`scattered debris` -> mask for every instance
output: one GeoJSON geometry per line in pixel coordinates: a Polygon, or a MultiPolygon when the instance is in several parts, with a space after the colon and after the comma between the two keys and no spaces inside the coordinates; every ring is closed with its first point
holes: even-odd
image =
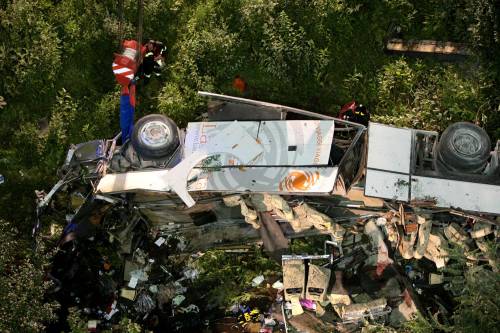
{"type": "Polygon", "coordinates": [[[260,275],[258,276],[253,279],[252,280],[252,287],[257,287],[257,286],[261,285],[261,284],[264,280],[265,279],[263,275],[260,275]]]}
{"type": "MultiPolygon", "coordinates": [[[[62,178],[50,192],[36,191],[38,222],[33,231],[42,228],[42,212],[57,208],[63,217],[57,225],[61,236],[48,277],[57,285],[52,294],[65,306],[76,306],[83,311],[90,332],[108,329],[125,317],[139,323],[147,330],[177,332],[287,332],[289,328],[307,332],[360,331],[362,326],[380,324],[396,328],[420,314],[427,317],[444,314],[446,309],[453,307],[448,296],[459,296],[464,290],[464,272],[449,273],[456,249],[466,255],[467,265],[498,273],[498,263],[489,248],[489,242],[498,242],[500,218],[484,213],[475,214],[454,208],[437,209],[435,198],[406,202],[407,198],[393,198],[410,185],[400,178],[393,187],[387,186],[387,201],[366,197],[359,188],[349,189],[362,173],[361,168],[352,175],[346,163],[356,163],[347,152],[356,149],[364,151],[366,128],[340,122],[341,130],[327,140],[332,153],[322,156],[336,175],[327,179],[314,168],[277,176],[259,172],[259,182],[252,178],[248,167],[233,159],[223,168],[210,166],[228,156],[217,156],[205,161],[182,180],[197,201],[182,202],[191,197],[164,191],[143,193],[123,191],[99,193],[95,190],[105,174],[118,177],[118,172],[151,168],[158,172],[171,172],[181,159],[183,147],[178,148],[171,160],[147,161],[131,153],[132,146],[116,147],[116,140],[99,140],[73,147],[68,154],[62,178]],[[245,267],[250,266],[245,258],[256,254],[256,245],[263,261],[274,259],[273,264],[233,279],[242,286],[215,296],[212,289],[221,281],[221,274],[230,273],[211,264],[215,253],[221,253],[245,267]],[[246,179],[251,186],[264,186],[265,191],[248,191],[233,179],[235,173],[246,179]],[[321,187],[326,197],[308,196],[314,186],[321,187]],[[304,249],[297,250],[298,237],[309,239],[304,249]],[[334,169],[330,161],[345,156],[334,169]],[[273,185],[289,190],[277,195],[273,185]],[[335,182],[345,190],[332,192],[335,182]],[[210,186],[227,188],[220,192],[210,186]],[[345,197],[335,195],[345,191],[345,197]],[[343,151],[335,157],[335,150],[343,151]]],[[[269,153],[253,149],[247,162],[254,161],[269,153]]],[[[245,131],[243,122],[236,123],[230,128],[232,134],[245,131]]],[[[373,127],[384,138],[386,130],[396,130],[379,124],[373,127]]],[[[383,169],[370,170],[372,183],[384,178],[372,176],[383,169]]],[[[378,153],[376,161],[386,164],[385,155],[378,153]]],[[[243,139],[256,143],[248,133],[243,133],[243,139]]],[[[428,144],[416,137],[420,149],[428,144]]],[[[125,186],[119,182],[110,182],[109,187],[125,186]]],[[[228,106],[236,101],[222,97],[228,106]]],[[[299,151],[292,144],[288,152],[299,151]]],[[[376,184],[366,190],[377,191],[376,184]]],[[[187,133],[179,129],[181,138],[187,133]]],[[[269,126],[263,120],[259,126],[269,126]]],[[[429,156],[417,156],[424,161],[429,156]]],[[[0,184],[6,180],[0,174],[0,184]]]]}

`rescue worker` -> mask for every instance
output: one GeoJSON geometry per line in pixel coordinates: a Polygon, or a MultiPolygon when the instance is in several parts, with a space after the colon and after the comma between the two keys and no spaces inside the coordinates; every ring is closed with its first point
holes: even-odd
{"type": "Polygon", "coordinates": [[[366,108],[363,104],[358,104],[354,101],[351,102],[343,106],[339,114],[339,118],[345,120],[368,126],[370,118],[370,114],[366,108]]]}
{"type": "Polygon", "coordinates": [[[166,54],[166,49],[161,42],[150,40],[139,48],[136,40],[125,40],[122,45],[123,49],[121,54],[115,54],[113,65],[113,71],[118,82],[121,86],[120,109],[120,125],[122,132],[121,140],[123,144],[131,137],[133,130],[135,107],[135,87],[137,80],[143,79],[146,84],[153,73],[158,77],[166,54]]]}
{"type": "Polygon", "coordinates": [[[370,119],[370,115],[367,110],[365,106],[362,104],[358,104],[355,108],[352,116],[348,120],[361,124],[367,127],[370,119]]]}
{"type": "Polygon", "coordinates": [[[159,76],[161,75],[161,69],[164,64],[164,60],[166,56],[166,48],[161,42],[150,40],[143,46],[147,49],[146,50],[136,75],[134,79],[135,81],[143,79],[145,84],[147,84],[152,75],[159,76]]]}
{"type": "Polygon", "coordinates": [[[133,131],[134,118],[135,108],[135,82],[132,81],[128,87],[122,87],[120,99],[120,126],[122,133],[121,138],[122,144],[126,142],[131,136],[133,131]]]}
{"type": "Polygon", "coordinates": [[[232,85],[233,88],[238,91],[242,94],[244,95],[245,94],[247,89],[247,85],[245,81],[240,75],[236,75],[234,78],[232,85]]]}

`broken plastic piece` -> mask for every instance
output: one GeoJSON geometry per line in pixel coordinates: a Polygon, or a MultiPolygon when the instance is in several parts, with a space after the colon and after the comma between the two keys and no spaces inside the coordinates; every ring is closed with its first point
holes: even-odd
{"type": "Polygon", "coordinates": [[[300,299],[300,305],[304,308],[308,310],[315,311],[316,309],[316,304],[313,300],[307,299],[300,299]]]}
{"type": "Polygon", "coordinates": [[[87,324],[87,328],[89,332],[96,332],[97,330],[98,321],[96,320],[89,320],[87,324]]]}
{"type": "Polygon", "coordinates": [[[387,219],[383,217],[380,217],[376,219],[376,225],[380,227],[381,226],[383,226],[387,224],[387,219]]]}
{"type": "Polygon", "coordinates": [[[465,241],[469,238],[468,237],[464,230],[457,224],[455,223],[451,223],[446,227],[444,229],[444,234],[449,241],[463,246],[465,241]]]}
{"type": "Polygon", "coordinates": [[[387,302],[385,298],[382,298],[364,303],[353,304],[349,305],[340,307],[340,316],[343,320],[344,323],[355,322],[359,321],[366,317],[371,317],[369,318],[378,317],[384,315],[390,312],[390,309],[387,309],[387,302]]]}
{"type": "Polygon", "coordinates": [[[178,295],[172,299],[172,305],[175,307],[179,306],[185,299],[185,296],[181,295],[178,295]]]}
{"type": "Polygon", "coordinates": [[[284,286],[282,282],[278,280],[279,281],[277,281],[272,284],[272,288],[279,290],[283,290],[284,288],[284,286]]]}
{"type": "Polygon", "coordinates": [[[376,273],[379,277],[387,266],[393,263],[393,260],[389,256],[389,252],[387,247],[384,241],[384,238],[382,233],[373,220],[369,220],[365,225],[364,233],[369,237],[372,245],[374,249],[377,253],[369,258],[368,259],[369,264],[373,265],[377,267],[376,273]]]}
{"type": "Polygon", "coordinates": [[[414,257],[414,245],[417,237],[417,233],[415,232],[411,232],[413,233],[402,233],[401,236],[400,244],[398,248],[401,255],[404,259],[410,259],[414,257]]]}
{"type": "Polygon", "coordinates": [[[429,276],[429,283],[430,285],[441,284],[444,282],[444,276],[441,274],[430,273],[429,276]]]}
{"type": "Polygon", "coordinates": [[[342,279],[343,273],[342,271],[335,271],[335,284],[333,288],[332,289],[331,293],[328,297],[329,300],[332,305],[341,304],[347,305],[351,304],[351,300],[348,292],[344,287],[342,283],[342,279]]]}
{"type": "Polygon", "coordinates": [[[438,269],[444,267],[448,259],[448,253],[446,250],[447,246],[446,242],[442,236],[438,235],[430,234],[429,239],[429,243],[427,247],[426,251],[424,255],[427,259],[434,261],[438,269]]]}
{"type": "Polygon", "coordinates": [[[419,224],[418,237],[417,244],[415,250],[413,254],[415,259],[421,259],[424,255],[429,241],[429,237],[432,227],[432,221],[430,220],[424,220],[423,223],[419,224]]]}
{"type": "Polygon", "coordinates": [[[128,287],[131,288],[136,288],[138,281],[138,277],[135,276],[131,278],[128,284],[128,287]]]}
{"type": "Polygon", "coordinates": [[[474,238],[480,238],[485,236],[488,235],[493,232],[492,226],[491,225],[486,223],[476,222],[474,225],[473,229],[471,232],[471,237],[474,238]]]}
{"type": "Polygon", "coordinates": [[[322,305],[318,301],[316,304],[316,317],[322,317],[326,312],[326,311],[322,305]]]}
{"type": "Polygon", "coordinates": [[[407,289],[403,293],[403,300],[399,306],[392,311],[390,318],[390,322],[393,326],[397,327],[406,321],[413,320],[417,312],[417,308],[407,289]]]}
{"type": "Polygon", "coordinates": [[[136,291],[134,290],[132,290],[124,288],[120,290],[120,297],[128,299],[133,301],[135,299],[136,291]]]}
{"type": "Polygon", "coordinates": [[[110,312],[105,314],[104,317],[107,320],[109,320],[120,310],[116,309],[117,302],[116,300],[112,303],[111,307],[111,311],[110,312]]]}
{"type": "Polygon", "coordinates": [[[97,186],[97,192],[104,193],[112,193],[141,190],[165,192],[174,191],[186,205],[187,207],[191,207],[196,203],[188,192],[186,187],[188,175],[196,165],[209,156],[205,153],[199,152],[195,152],[187,158],[183,160],[173,168],[169,170],[128,172],[124,173],[108,174],[101,179],[97,186]]]}
{"type": "Polygon", "coordinates": [[[290,300],[291,306],[291,312],[293,316],[299,315],[303,313],[304,313],[303,309],[300,303],[300,301],[298,297],[294,297],[290,300]]]}
{"type": "Polygon", "coordinates": [[[166,239],[162,237],[160,237],[155,241],[155,245],[159,247],[163,244],[165,243],[166,239]]]}
{"type": "Polygon", "coordinates": [[[256,287],[260,285],[264,280],[265,279],[263,275],[260,275],[258,276],[253,279],[252,280],[252,287],[256,287]]]}
{"type": "Polygon", "coordinates": [[[143,270],[135,270],[130,273],[130,280],[128,286],[130,288],[134,288],[136,287],[138,282],[141,281],[147,281],[148,279],[149,278],[147,273],[143,270]]]}
{"type": "Polygon", "coordinates": [[[189,306],[180,308],[179,311],[179,312],[184,313],[199,313],[199,307],[194,304],[190,304],[189,306]]]}
{"type": "Polygon", "coordinates": [[[185,278],[190,280],[193,281],[198,277],[199,273],[197,269],[187,268],[189,269],[184,270],[184,272],[183,273],[185,278]]]}

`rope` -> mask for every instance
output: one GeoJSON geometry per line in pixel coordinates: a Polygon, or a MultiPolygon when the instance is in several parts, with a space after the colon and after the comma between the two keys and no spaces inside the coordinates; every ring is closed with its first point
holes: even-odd
{"type": "Polygon", "coordinates": [[[123,34],[124,27],[123,29],[124,23],[123,25],[124,19],[124,6],[123,4],[124,0],[119,0],[118,8],[119,20],[118,42],[118,49],[122,48],[121,47],[124,33],[123,34]]]}
{"type": "Polygon", "coordinates": [[[137,65],[139,66],[142,59],[141,49],[142,45],[143,25],[143,14],[144,0],[138,0],[138,17],[137,38],[138,46],[137,55],[137,65]]]}

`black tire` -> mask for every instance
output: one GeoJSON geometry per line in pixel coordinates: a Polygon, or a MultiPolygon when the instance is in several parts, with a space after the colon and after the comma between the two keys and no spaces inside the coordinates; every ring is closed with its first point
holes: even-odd
{"type": "Polygon", "coordinates": [[[131,139],[132,145],[138,155],[145,158],[156,159],[164,158],[170,155],[176,150],[179,145],[179,135],[177,126],[173,120],[163,115],[156,114],[152,114],[141,118],[136,122],[131,139]]]}
{"type": "Polygon", "coordinates": [[[480,173],[485,167],[490,156],[491,142],[489,137],[485,130],[475,124],[464,122],[459,122],[451,125],[443,132],[437,147],[437,157],[449,170],[454,171],[470,173],[480,173]]]}

